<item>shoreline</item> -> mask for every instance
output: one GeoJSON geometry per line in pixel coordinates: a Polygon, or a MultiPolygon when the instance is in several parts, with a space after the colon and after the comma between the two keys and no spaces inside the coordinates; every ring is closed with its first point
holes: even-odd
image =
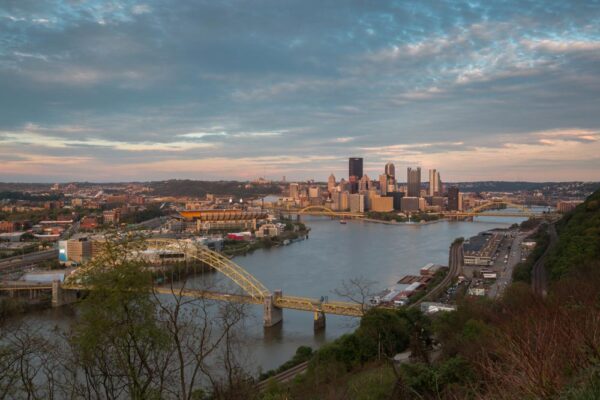
{"type": "Polygon", "coordinates": [[[419,222],[403,222],[389,221],[381,220],[366,218],[361,218],[360,221],[390,225],[416,226],[433,224],[438,223],[442,221],[446,221],[446,219],[440,219],[431,221],[419,222]]]}

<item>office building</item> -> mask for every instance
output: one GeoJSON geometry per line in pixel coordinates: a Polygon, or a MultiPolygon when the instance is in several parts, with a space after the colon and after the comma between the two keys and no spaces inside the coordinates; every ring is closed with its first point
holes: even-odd
{"type": "Polygon", "coordinates": [[[297,183],[290,183],[289,188],[289,197],[290,197],[294,199],[298,199],[299,197],[299,184],[297,183]]]}
{"type": "Polygon", "coordinates": [[[371,182],[368,176],[367,175],[363,175],[359,182],[359,192],[371,190],[371,182]]]}
{"type": "Polygon", "coordinates": [[[393,203],[393,197],[376,196],[372,196],[370,200],[371,200],[371,210],[378,212],[390,212],[394,210],[393,203]]]}
{"type": "Polygon", "coordinates": [[[347,191],[340,192],[336,191],[337,192],[332,193],[332,204],[331,206],[333,211],[347,211],[349,207],[349,192],[347,191]]]}
{"type": "Polygon", "coordinates": [[[344,211],[349,209],[349,199],[350,193],[347,191],[345,191],[340,193],[340,210],[344,211]]]}
{"type": "Polygon", "coordinates": [[[438,196],[440,195],[442,191],[441,186],[440,176],[439,172],[434,169],[430,169],[429,172],[429,196],[438,196]]]}
{"type": "Polygon", "coordinates": [[[448,207],[447,207],[449,211],[461,211],[462,209],[462,204],[459,188],[454,186],[455,187],[450,187],[448,190],[448,207]]]}
{"type": "Polygon", "coordinates": [[[437,207],[439,207],[440,210],[444,210],[445,208],[445,198],[440,196],[435,196],[431,198],[431,205],[437,207]]]}
{"type": "Polygon", "coordinates": [[[393,163],[389,162],[385,165],[385,174],[390,177],[394,179],[395,179],[395,167],[393,163]]]}
{"type": "Polygon", "coordinates": [[[408,196],[406,197],[402,197],[401,200],[401,211],[404,212],[415,212],[419,211],[420,207],[419,206],[419,197],[412,196],[408,196]]]}
{"type": "Polygon", "coordinates": [[[391,192],[387,194],[387,196],[392,198],[393,200],[393,206],[394,210],[401,211],[401,201],[404,196],[404,192],[391,192]]]}
{"type": "Polygon", "coordinates": [[[350,196],[349,194],[349,199],[350,211],[356,213],[361,213],[365,212],[365,195],[361,194],[351,194],[350,196]]]}
{"type": "Polygon", "coordinates": [[[118,224],[120,221],[121,212],[120,209],[114,209],[112,210],[107,210],[103,212],[103,220],[104,224],[118,224]]]}
{"type": "Polygon", "coordinates": [[[320,198],[321,194],[320,191],[320,187],[316,186],[311,186],[309,189],[309,198],[313,199],[314,198],[320,198]]]}
{"type": "Polygon", "coordinates": [[[387,195],[388,183],[388,176],[385,174],[383,174],[379,176],[379,180],[380,194],[383,196],[387,195]]]}
{"type": "Polygon", "coordinates": [[[418,167],[414,169],[410,167],[407,170],[407,197],[420,197],[421,185],[421,169],[422,168],[418,167]]]}
{"type": "Polygon", "coordinates": [[[358,193],[358,186],[359,181],[363,175],[363,158],[354,157],[349,159],[349,175],[350,189],[351,193],[358,193]]]}
{"type": "Polygon", "coordinates": [[[328,179],[328,190],[331,194],[335,189],[337,184],[336,183],[336,179],[334,175],[332,174],[331,174],[328,179]]]}
{"type": "Polygon", "coordinates": [[[357,182],[363,175],[363,158],[358,158],[354,157],[349,159],[349,177],[355,177],[357,182]]]}
{"type": "MultiPolygon", "coordinates": [[[[62,255],[59,249],[59,260],[63,259],[74,262],[78,264],[82,264],[88,261],[92,258],[92,241],[85,238],[81,238],[77,239],[71,239],[66,241],[66,250],[64,244],[61,250],[65,250],[66,254],[62,255]]],[[[61,247],[59,243],[59,248],[61,247]]]]}

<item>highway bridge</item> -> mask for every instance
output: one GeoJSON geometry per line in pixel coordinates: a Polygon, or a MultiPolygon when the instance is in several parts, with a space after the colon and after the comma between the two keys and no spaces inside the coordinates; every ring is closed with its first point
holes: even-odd
{"type": "MultiPolygon", "coordinates": [[[[507,200],[492,200],[466,211],[445,211],[433,213],[448,218],[467,218],[480,216],[499,217],[528,217],[543,216],[543,213],[521,204],[517,204],[507,200]],[[502,207],[518,210],[516,211],[495,211],[502,207]]],[[[347,211],[335,211],[328,207],[324,206],[309,206],[304,208],[290,207],[276,207],[272,210],[278,212],[285,214],[297,215],[326,216],[334,218],[345,218],[349,219],[354,218],[358,219],[365,218],[367,214],[347,211]]]]}
{"type": "MultiPolygon", "coordinates": [[[[314,298],[284,295],[280,290],[272,292],[253,276],[231,260],[221,254],[189,241],[170,239],[147,239],[147,248],[176,251],[184,254],[187,260],[198,260],[220,272],[236,284],[241,290],[241,294],[224,293],[187,288],[180,289],[160,286],[152,288],[156,294],[166,294],[179,295],[187,297],[263,305],[264,311],[264,326],[269,327],[277,324],[283,320],[282,309],[290,309],[310,312],[314,313],[314,323],[315,329],[321,329],[325,327],[325,314],[331,314],[356,317],[362,316],[364,312],[363,305],[354,303],[338,301],[325,301],[314,298]]],[[[33,283],[20,281],[0,282],[0,292],[7,292],[13,295],[19,292],[30,292],[30,297],[42,291],[52,292],[52,302],[55,307],[78,300],[80,293],[94,289],[81,283],[87,272],[86,267],[81,267],[76,273],[68,277],[64,282],[33,283]]]]}

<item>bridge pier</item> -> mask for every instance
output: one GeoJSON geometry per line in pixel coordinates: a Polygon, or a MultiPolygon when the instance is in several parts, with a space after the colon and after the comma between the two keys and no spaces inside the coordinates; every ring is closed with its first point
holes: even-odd
{"type": "Polygon", "coordinates": [[[69,304],[76,302],[78,298],[76,293],[72,291],[65,291],[62,287],[61,281],[56,280],[52,282],[52,307],[60,307],[64,305],[69,304]]]}
{"type": "Polygon", "coordinates": [[[315,310],[314,315],[314,331],[316,332],[325,329],[326,325],[326,321],[325,314],[324,312],[319,310],[315,310]]]}
{"type": "Polygon", "coordinates": [[[283,312],[282,308],[275,306],[276,299],[282,296],[282,290],[277,290],[272,294],[265,298],[264,307],[264,327],[271,327],[276,325],[282,322],[283,318],[283,312]]]}

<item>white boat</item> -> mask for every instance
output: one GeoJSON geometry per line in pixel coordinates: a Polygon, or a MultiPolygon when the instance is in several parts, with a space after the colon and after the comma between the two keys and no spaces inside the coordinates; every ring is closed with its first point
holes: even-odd
{"type": "Polygon", "coordinates": [[[340,224],[346,224],[347,223],[346,220],[342,220],[344,219],[340,220],[340,224]]]}

